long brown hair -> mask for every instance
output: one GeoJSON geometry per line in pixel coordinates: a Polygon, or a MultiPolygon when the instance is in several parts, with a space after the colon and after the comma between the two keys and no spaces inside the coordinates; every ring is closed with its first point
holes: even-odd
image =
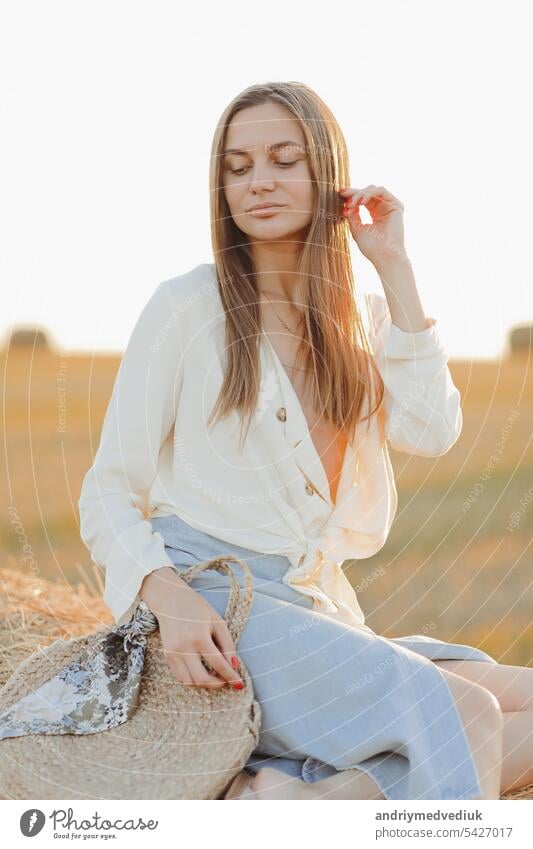
{"type": "Polygon", "coordinates": [[[222,114],[213,138],[210,165],[210,204],[212,245],[220,295],[226,315],[226,340],[227,364],[223,383],[208,423],[237,409],[241,414],[241,444],[247,433],[256,407],[260,380],[259,348],[261,331],[258,288],[255,277],[256,272],[246,235],[237,227],[230,213],[223,186],[223,152],[229,124],[240,109],[270,101],[282,105],[298,119],[305,137],[313,186],[314,210],[306,241],[302,245],[296,273],[307,283],[308,297],[304,312],[304,334],[298,350],[305,347],[304,367],[314,374],[313,398],[327,421],[351,435],[357,422],[369,419],[381,406],[385,386],[374,360],[356,299],[349,247],[350,234],[348,222],[343,219],[338,188],[350,185],[348,152],[342,132],[330,109],[311,88],[299,82],[274,82],[250,86],[233,99],[222,114]],[[377,404],[365,417],[361,416],[363,401],[376,391],[377,404]],[[247,422],[244,438],[242,427],[245,417],[247,422]]]}

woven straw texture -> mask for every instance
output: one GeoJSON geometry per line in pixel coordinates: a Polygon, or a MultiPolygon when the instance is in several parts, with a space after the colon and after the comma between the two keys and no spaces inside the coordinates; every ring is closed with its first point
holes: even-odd
{"type": "MultiPolygon", "coordinates": [[[[231,688],[186,687],[175,680],[164,658],[159,630],[147,636],[145,659],[137,710],[127,722],[110,730],[94,734],[32,734],[0,741],[0,791],[6,799],[219,799],[232,779],[242,768],[257,744],[261,717],[260,707],[254,697],[253,684],[242,661],[239,671],[246,687],[239,692],[231,688]]],[[[11,675],[0,692],[0,713],[37,688],[94,643],[96,636],[108,630],[100,628],[95,632],[70,639],[56,639],[52,644],[30,654],[11,675]]],[[[245,591],[239,600],[238,584],[234,579],[225,617],[236,644],[245,624],[251,602],[251,594],[245,591]]],[[[194,565],[190,571],[192,577],[204,568],[214,568],[231,573],[226,557],[194,565]]],[[[3,629],[16,634],[12,615],[3,619],[3,629]]],[[[248,565],[237,560],[247,575],[248,565]]]]}
{"type": "MultiPolygon", "coordinates": [[[[103,600],[103,587],[100,571],[91,564],[88,568],[92,570],[89,579],[86,568],[81,574],[82,579],[76,586],[63,582],[51,582],[22,574],[17,571],[0,568],[0,687],[28,656],[59,639],[68,640],[75,636],[86,634],[105,623],[111,626],[112,618],[103,600]]],[[[13,786],[4,777],[0,782],[0,799],[20,798],[13,792],[19,783],[14,769],[13,786]]],[[[533,799],[533,784],[503,795],[501,799],[533,799]]],[[[36,776],[34,796],[25,798],[48,799],[41,783],[36,776]]],[[[16,739],[0,741],[0,764],[6,757],[5,744],[17,743],[16,739]]],[[[247,689],[240,692],[236,691],[232,695],[243,696],[247,689]]],[[[33,769],[33,774],[42,773],[41,769],[33,769]]],[[[78,782],[78,775],[75,770],[75,787],[78,782]]],[[[103,798],[99,791],[93,798],[103,798]]],[[[86,765],[77,768],[84,772],[86,765]]],[[[63,798],[76,798],[67,794],[63,798]]],[[[80,742],[80,738],[75,738],[74,743],[80,742]]],[[[120,782],[120,772],[116,778],[120,782]]],[[[131,721],[125,724],[131,727],[131,721]]]]}

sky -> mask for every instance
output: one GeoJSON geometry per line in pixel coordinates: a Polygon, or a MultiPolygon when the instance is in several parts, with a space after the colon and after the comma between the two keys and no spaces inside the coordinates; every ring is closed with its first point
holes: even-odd
{"type": "MultiPolygon", "coordinates": [[[[405,242],[426,316],[437,318],[440,335],[452,358],[480,359],[504,357],[510,328],[533,320],[533,291],[530,262],[532,211],[531,53],[527,3],[465,2],[334,2],[248,3],[114,2],[17,2],[3,8],[0,38],[0,93],[4,129],[0,141],[2,250],[0,256],[2,303],[0,330],[2,345],[10,328],[36,324],[46,330],[61,353],[123,351],[141,309],[160,282],[213,259],[210,236],[208,170],[212,136],[222,111],[235,95],[252,83],[280,80],[304,81],[330,105],[350,148],[351,186],[383,185],[404,203],[405,242]]],[[[355,279],[364,291],[383,292],[377,272],[352,241],[355,279]]]]}

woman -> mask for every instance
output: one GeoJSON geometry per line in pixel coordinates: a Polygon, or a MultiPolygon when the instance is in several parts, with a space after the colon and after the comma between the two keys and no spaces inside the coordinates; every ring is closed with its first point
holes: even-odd
{"type": "Polygon", "coordinates": [[[168,665],[178,681],[190,686],[240,686],[232,661],[236,649],[223,619],[228,589],[227,576],[205,572],[186,585],[179,570],[225,552],[246,559],[254,575],[254,604],[238,648],[262,707],[260,744],[227,798],[498,798],[501,792],[533,781],[533,758],[522,742],[533,723],[533,671],[500,664],[482,650],[416,635],[386,640],[365,625],[361,607],[340,566],[345,559],[370,557],[385,544],[398,500],[387,445],[427,457],[443,454],[454,444],[462,428],[460,402],[433,319],[426,320],[404,245],[402,204],[384,187],[349,188],[347,149],[341,132],[329,108],[307,86],[292,82],[252,86],[236,97],[224,112],[214,137],[211,164],[211,222],[215,261],[160,284],[138,319],[120,366],[94,463],[84,479],[79,505],[81,534],[95,562],[106,569],[105,597],[119,625],[128,622],[141,598],[157,616],[168,665]],[[356,300],[349,254],[350,235],[378,272],[386,295],[366,296],[366,314],[356,300]],[[373,224],[361,224],[359,208],[366,206],[373,224]]]}

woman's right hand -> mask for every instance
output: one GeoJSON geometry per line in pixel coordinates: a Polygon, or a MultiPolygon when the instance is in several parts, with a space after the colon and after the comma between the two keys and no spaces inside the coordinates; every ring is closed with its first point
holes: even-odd
{"type": "Polygon", "coordinates": [[[194,686],[221,687],[229,683],[237,689],[242,689],[244,685],[240,676],[232,665],[231,658],[237,658],[235,646],[226,622],[208,602],[178,575],[173,567],[160,567],[145,577],[140,590],[140,596],[158,620],[165,659],[176,680],[185,685],[194,686]],[[202,663],[202,656],[214,671],[210,673],[202,663]]]}

